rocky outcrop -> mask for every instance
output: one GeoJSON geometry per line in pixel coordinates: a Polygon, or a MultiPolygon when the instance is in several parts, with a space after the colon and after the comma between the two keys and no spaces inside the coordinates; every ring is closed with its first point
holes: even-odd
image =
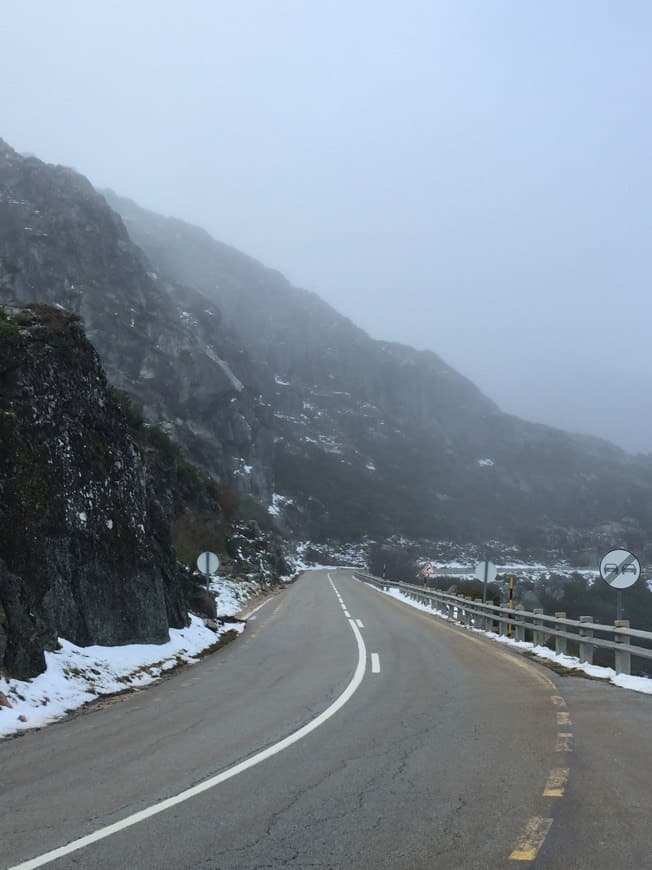
{"type": "Polygon", "coordinates": [[[80,645],[167,641],[169,627],[186,625],[187,613],[183,575],[178,569],[165,508],[158,502],[142,452],[133,437],[127,419],[111,393],[95,350],[84,337],[78,317],[43,305],[26,309],[0,308],[0,653],[0,665],[19,678],[29,676],[43,669],[43,650],[54,646],[58,634],[80,645]]]}
{"type": "Polygon", "coordinates": [[[279,578],[289,573],[290,568],[284,557],[277,537],[263,531],[255,520],[234,522],[226,538],[225,550],[229,558],[229,573],[233,576],[258,582],[264,586],[277,582],[279,578]]]}

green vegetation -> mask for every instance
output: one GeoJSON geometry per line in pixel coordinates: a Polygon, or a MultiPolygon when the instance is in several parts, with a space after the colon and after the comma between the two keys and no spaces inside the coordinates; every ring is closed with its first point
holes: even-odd
{"type": "Polygon", "coordinates": [[[15,343],[20,338],[20,330],[25,324],[18,319],[23,313],[17,315],[11,314],[0,307],[0,342],[11,343],[15,343]]]}

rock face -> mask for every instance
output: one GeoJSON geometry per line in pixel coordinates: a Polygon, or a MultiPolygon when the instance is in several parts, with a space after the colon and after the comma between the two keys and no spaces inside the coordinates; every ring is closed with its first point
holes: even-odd
{"type": "Polygon", "coordinates": [[[186,625],[187,608],[165,512],[157,500],[143,455],[132,437],[127,420],[112,396],[96,352],[84,336],[77,317],[45,306],[26,309],[0,308],[0,665],[15,676],[26,677],[43,670],[43,649],[52,648],[58,634],[80,645],[167,641],[169,627],[186,625]]]}

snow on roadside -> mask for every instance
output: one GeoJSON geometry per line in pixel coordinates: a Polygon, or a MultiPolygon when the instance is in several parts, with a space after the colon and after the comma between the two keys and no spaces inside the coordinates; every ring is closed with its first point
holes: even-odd
{"type": "MultiPolygon", "coordinates": [[[[591,665],[581,661],[576,657],[556,653],[546,647],[523,641],[517,641],[509,637],[475,628],[469,630],[485,635],[496,642],[515,648],[531,651],[535,656],[549,660],[562,667],[572,670],[579,670],[591,677],[606,680],[617,686],[646,694],[652,694],[652,678],[617,674],[613,668],[591,665]]],[[[428,605],[413,600],[396,588],[384,589],[384,594],[394,597],[415,608],[435,615],[444,620],[452,621],[449,616],[428,605]]]]}
{"type": "Polygon", "coordinates": [[[202,619],[191,615],[188,628],[170,629],[170,640],[163,644],[134,644],[113,647],[99,646],[80,647],[60,638],[61,649],[54,652],[46,652],[46,671],[33,679],[25,681],[0,677],[0,690],[12,704],[11,708],[0,706],[0,739],[14,732],[43,726],[99,697],[130,689],[138,689],[150,684],[165,672],[183,663],[196,663],[198,655],[216,643],[223,634],[230,629],[242,632],[244,624],[224,625],[216,632],[206,627],[202,619]]]}
{"type": "MultiPolygon", "coordinates": [[[[79,647],[64,639],[60,639],[61,650],[45,653],[47,671],[27,681],[0,677],[0,691],[9,701],[11,708],[0,705],[0,739],[18,731],[41,727],[100,697],[131,689],[139,689],[155,681],[165,672],[183,663],[191,664],[197,661],[197,656],[215,644],[226,631],[233,630],[241,634],[245,623],[229,623],[219,627],[217,632],[207,628],[199,617],[191,615],[189,627],[169,630],[170,640],[163,644],[134,644],[113,647],[101,646],[79,647]]],[[[215,593],[218,617],[231,617],[241,611],[248,600],[261,594],[263,590],[260,584],[252,582],[236,582],[217,577],[211,582],[210,588],[215,593]]]]}
{"type": "Polygon", "coordinates": [[[210,590],[215,596],[218,617],[230,617],[240,612],[249,600],[258,596],[264,592],[264,587],[260,584],[253,581],[244,581],[236,582],[216,575],[209,583],[210,590]]]}

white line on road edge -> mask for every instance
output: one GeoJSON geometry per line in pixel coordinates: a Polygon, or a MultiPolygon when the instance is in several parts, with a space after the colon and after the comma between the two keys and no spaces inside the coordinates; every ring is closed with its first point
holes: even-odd
{"type": "Polygon", "coordinates": [[[361,629],[364,629],[364,625],[361,619],[356,619],[357,626],[361,629]]]}
{"type": "Polygon", "coordinates": [[[267,604],[271,599],[268,598],[256,607],[249,613],[241,618],[245,619],[249,619],[267,604]]]}
{"type": "Polygon", "coordinates": [[[8,868],[6,870],[33,870],[72,853],[146,820],[211,789],[249,769],[286,749],[319,727],[338,712],[352,697],[363,681],[366,669],[366,648],[360,631],[353,622],[349,622],[357,643],[358,653],[358,660],[353,677],[341,695],[325,710],[314,719],[277,743],[257,753],[250,758],[233,766],[225,771],[158,803],[56,849],[8,868]]]}
{"type": "Polygon", "coordinates": [[[381,668],[380,667],[380,659],[378,653],[371,653],[371,673],[380,673],[381,668]]]}

